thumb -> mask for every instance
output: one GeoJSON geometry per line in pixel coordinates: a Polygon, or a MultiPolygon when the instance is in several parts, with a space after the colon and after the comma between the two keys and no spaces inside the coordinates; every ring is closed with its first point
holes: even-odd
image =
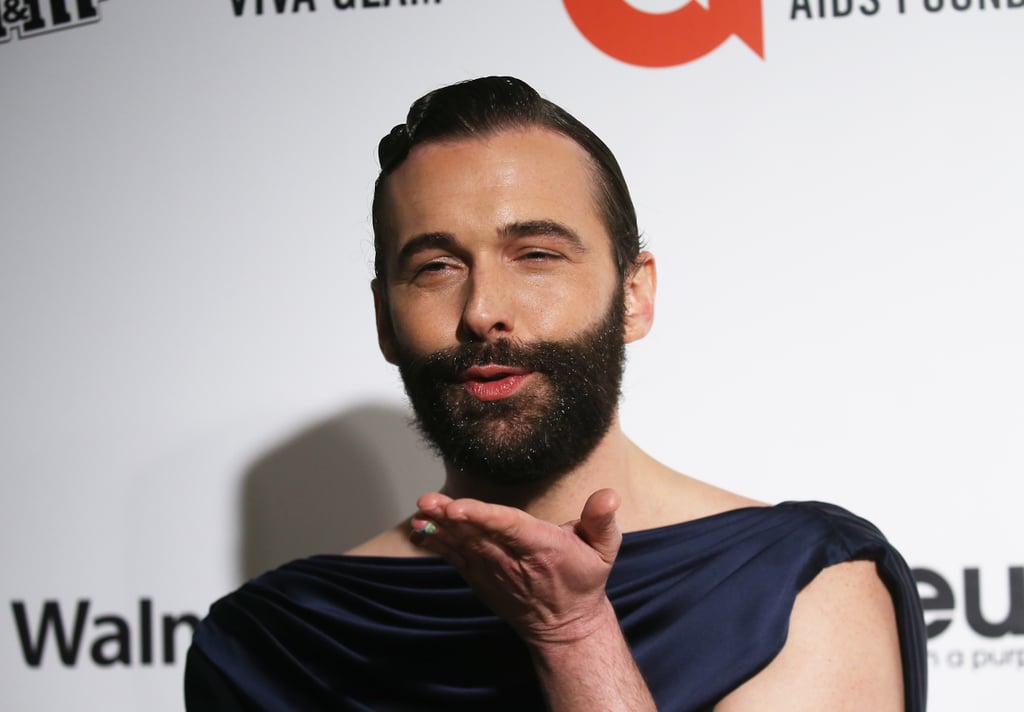
{"type": "Polygon", "coordinates": [[[622,500],[616,491],[611,489],[602,489],[591,494],[584,505],[578,525],[580,535],[591,547],[595,549],[604,561],[610,565],[615,560],[623,537],[616,522],[615,514],[622,500]]]}

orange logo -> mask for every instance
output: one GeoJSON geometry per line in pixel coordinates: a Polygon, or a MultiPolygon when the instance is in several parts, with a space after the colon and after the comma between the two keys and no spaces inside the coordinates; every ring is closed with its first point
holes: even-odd
{"type": "Polygon", "coordinates": [[[707,0],[707,9],[694,1],[672,12],[656,14],[638,10],[623,0],[564,0],[564,4],[573,22],[584,36],[601,51],[626,63],[648,67],[667,67],[687,63],[710,53],[734,34],[760,57],[764,58],[761,0],[707,0]]]}

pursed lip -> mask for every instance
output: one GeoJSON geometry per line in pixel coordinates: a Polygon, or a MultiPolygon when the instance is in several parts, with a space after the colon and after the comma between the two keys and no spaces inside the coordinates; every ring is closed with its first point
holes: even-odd
{"type": "Polygon", "coordinates": [[[516,393],[519,389],[530,377],[533,371],[522,368],[505,366],[494,364],[475,366],[466,369],[459,374],[459,380],[467,392],[478,400],[485,401],[497,401],[508,397],[516,393]]]}
{"type": "Polygon", "coordinates": [[[458,378],[459,382],[480,381],[491,381],[506,377],[526,375],[531,372],[527,369],[516,367],[506,366],[495,364],[486,364],[488,365],[476,366],[468,368],[459,373],[458,378]]]}

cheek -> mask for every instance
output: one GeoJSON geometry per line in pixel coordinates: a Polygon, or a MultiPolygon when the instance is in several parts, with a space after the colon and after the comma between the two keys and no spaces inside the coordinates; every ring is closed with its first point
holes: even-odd
{"type": "Polygon", "coordinates": [[[567,291],[540,302],[535,309],[531,309],[529,318],[519,320],[520,333],[528,340],[561,341],[573,337],[599,324],[606,316],[611,303],[612,295],[608,288],[595,289],[587,291],[567,291]]]}
{"type": "Polygon", "coordinates": [[[517,319],[517,326],[521,332],[529,330],[536,340],[558,339],[578,325],[581,312],[585,309],[584,304],[576,290],[561,286],[535,291],[522,301],[517,319]]]}
{"type": "Polygon", "coordinates": [[[419,354],[429,353],[451,346],[454,341],[459,319],[458,310],[447,300],[409,300],[403,303],[392,305],[391,318],[395,339],[398,345],[419,354]]]}

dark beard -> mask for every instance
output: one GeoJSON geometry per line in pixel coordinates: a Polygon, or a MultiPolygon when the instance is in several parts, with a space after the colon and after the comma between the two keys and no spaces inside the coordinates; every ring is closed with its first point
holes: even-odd
{"type": "Polygon", "coordinates": [[[570,471],[586,459],[610,427],[619,398],[625,358],[623,298],[617,293],[602,322],[574,339],[526,344],[507,338],[488,343],[469,343],[416,358],[407,353],[399,353],[398,364],[421,433],[445,461],[470,475],[495,484],[525,484],[553,478],[570,471]],[[466,391],[457,376],[468,367],[495,364],[535,371],[522,391],[495,401],[481,401],[466,391]]]}

